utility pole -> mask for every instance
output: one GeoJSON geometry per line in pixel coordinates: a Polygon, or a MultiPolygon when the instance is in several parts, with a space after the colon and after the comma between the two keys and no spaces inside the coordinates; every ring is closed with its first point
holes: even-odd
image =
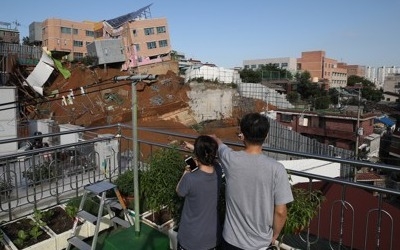
{"type": "Polygon", "coordinates": [[[137,124],[138,126],[137,117],[137,107],[138,109],[136,85],[141,81],[146,80],[152,81],[156,81],[159,75],[153,75],[149,74],[147,75],[140,75],[120,76],[116,76],[113,78],[114,82],[129,80],[131,81],[132,101],[132,134],[133,160],[132,164],[133,164],[132,168],[134,173],[134,184],[133,182],[134,190],[134,199],[135,221],[135,235],[138,236],[140,235],[140,223],[136,223],[140,221],[139,215],[140,211],[139,200],[139,196],[138,163],[139,165],[138,156],[139,155],[138,148],[138,141],[137,124]]]}
{"type": "MultiPolygon", "coordinates": [[[[361,93],[362,85],[358,88],[358,104],[357,117],[356,134],[356,138],[355,155],[355,159],[358,160],[359,156],[359,143],[361,131],[360,124],[360,115],[361,111],[360,109],[361,97],[361,93]]],[[[355,83],[357,84],[355,85],[360,84],[362,83],[355,83]]]]}

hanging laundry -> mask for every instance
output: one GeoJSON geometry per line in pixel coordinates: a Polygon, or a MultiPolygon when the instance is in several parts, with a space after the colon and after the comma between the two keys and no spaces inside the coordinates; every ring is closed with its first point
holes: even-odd
{"type": "Polygon", "coordinates": [[[62,106],[66,106],[69,104],[67,104],[65,96],[62,96],[62,106]]]}
{"type": "Polygon", "coordinates": [[[67,97],[68,104],[71,105],[73,104],[73,96],[69,95],[67,97]]]}

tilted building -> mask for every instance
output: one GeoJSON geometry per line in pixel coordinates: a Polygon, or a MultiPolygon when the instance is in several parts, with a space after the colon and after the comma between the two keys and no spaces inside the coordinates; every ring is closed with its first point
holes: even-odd
{"type": "Polygon", "coordinates": [[[108,20],[98,22],[88,21],[78,22],[67,20],[54,18],[46,19],[40,26],[36,24],[29,27],[32,41],[38,41],[33,36],[38,33],[33,29],[42,28],[42,45],[54,54],[58,54],[71,61],[81,59],[89,55],[87,50],[87,46],[97,40],[108,39],[120,39],[122,46],[120,49],[125,56],[125,62],[122,69],[126,69],[137,66],[170,59],[171,44],[170,40],[168,27],[166,18],[151,18],[150,4],[136,11],[108,20]]]}

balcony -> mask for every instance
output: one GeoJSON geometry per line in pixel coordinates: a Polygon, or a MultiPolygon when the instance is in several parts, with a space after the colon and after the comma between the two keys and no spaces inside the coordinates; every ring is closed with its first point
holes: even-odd
{"type": "MultiPolygon", "coordinates": [[[[79,135],[78,141],[66,144],[0,155],[0,182],[13,184],[1,189],[0,202],[0,220],[4,223],[31,215],[34,208],[44,209],[57,205],[82,194],[85,185],[102,180],[110,180],[132,167],[133,157],[132,148],[131,127],[119,124],[43,135],[15,140],[2,140],[0,143],[31,141],[43,139],[55,141],[62,136],[79,135]],[[33,174],[42,166],[46,166],[46,170],[33,174]]],[[[299,235],[291,235],[284,238],[282,249],[298,248],[303,249],[400,249],[400,239],[394,235],[400,235],[400,193],[398,183],[391,182],[390,188],[380,187],[354,181],[351,173],[355,173],[358,168],[367,168],[390,173],[398,173],[399,167],[395,166],[317,155],[301,153],[266,147],[264,152],[272,157],[279,154],[280,160],[301,159],[315,159],[332,162],[341,163],[341,173],[350,173],[341,178],[328,177],[294,170],[289,171],[291,175],[306,178],[307,182],[301,184],[309,190],[320,189],[326,197],[317,216],[312,220],[309,228],[305,228],[299,235]]],[[[176,142],[195,139],[192,135],[183,134],[147,128],[138,128],[139,134],[138,146],[139,152],[138,163],[142,164],[156,149],[171,146],[165,141],[176,142]]],[[[105,236],[104,242],[112,242],[114,234],[105,236]]],[[[243,145],[235,143],[226,143],[238,148],[243,145]]],[[[133,235],[133,230],[129,229],[131,234],[133,235]]]]}

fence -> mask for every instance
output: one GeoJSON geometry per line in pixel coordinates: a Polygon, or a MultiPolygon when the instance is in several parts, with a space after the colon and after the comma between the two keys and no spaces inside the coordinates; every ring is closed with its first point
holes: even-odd
{"type": "MultiPolygon", "coordinates": [[[[127,169],[132,167],[131,139],[129,133],[132,127],[119,125],[112,125],[93,128],[41,135],[15,140],[20,142],[26,140],[39,140],[44,137],[62,136],[73,133],[83,133],[82,140],[77,142],[64,145],[56,145],[46,148],[35,148],[26,151],[0,156],[0,193],[0,216],[2,221],[12,220],[31,213],[33,208],[43,208],[60,203],[80,194],[86,184],[106,179],[111,180],[127,169]],[[100,136],[95,136],[105,130],[108,132],[100,136]]],[[[317,219],[318,227],[312,226],[299,236],[292,239],[292,244],[301,244],[309,249],[310,245],[319,244],[326,241],[330,249],[400,249],[400,241],[393,236],[400,234],[400,222],[399,204],[400,193],[398,189],[379,187],[370,184],[357,182],[340,178],[333,178],[292,170],[291,175],[304,177],[310,179],[306,186],[310,190],[317,187],[326,192],[328,200],[323,203],[325,213],[320,210],[320,215],[317,219]],[[362,196],[370,198],[357,202],[352,196],[362,196]],[[323,225],[326,230],[320,229],[319,224],[323,225]],[[337,190],[331,195],[329,190],[337,190]],[[346,215],[350,211],[352,215],[346,215]]],[[[394,172],[399,170],[397,166],[384,165],[341,158],[337,158],[323,154],[315,154],[270,147],[265,147],[264,151],[272,156],[277,155],[284,155],[288,158],[318,159],[333,162],[338,162],[349,168],[366,167],[389,172],[394,172]]],[[[157,148],[172,146],[148,140],[139,140],[139,163],[143,163],[157,148]]],[[[160,130],[145,128],[138,128],[143,133],[153,133],[154,137],[167,136],[171,141],[194,140],[194,136],[160,130]]],[[[234,147],[241,148],[242,144],[228,143],[234,147]]],[[[11,139],[0,141],[0,143],[9,143],[11,139]]]]}

